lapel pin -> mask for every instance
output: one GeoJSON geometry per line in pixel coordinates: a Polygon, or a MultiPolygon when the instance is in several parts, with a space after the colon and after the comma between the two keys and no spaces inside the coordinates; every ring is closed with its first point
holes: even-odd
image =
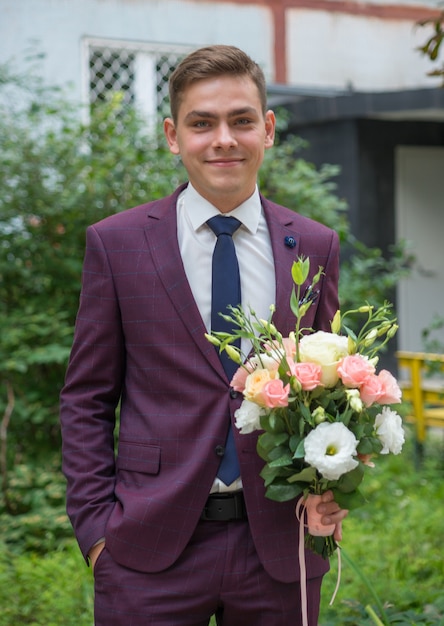
{"type": "Polygon", "coordinates": [[[296,245],[296,241],[294,237],[290,236],[286,236],[284,240],[285,245],[290,248],[294,248],[296,245]]]}

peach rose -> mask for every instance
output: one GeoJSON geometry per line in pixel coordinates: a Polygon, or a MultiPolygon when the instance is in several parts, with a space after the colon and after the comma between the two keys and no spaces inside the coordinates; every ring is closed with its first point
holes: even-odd
{"type": "Polygon", "coordinates": [[[288,398],[290,387],[289,383],[284,387],[282,380],[277,379],[267,382],[264,387],[262,395],[265,407],[272,409],[272,408],[288,406],[288,398]]]}
{"type": "Polygon", "coordinates": [[[306,391],[310,391],[321,385],[322,370],[321,366],[315,363],[309,362],[289,362],[290,371],[289,374],[295,376],[301,385],[302,390],[306,391]]]}
{"type": "Polygon", "coordinates": [[[263,391],[266,384],[267,383],[279,377],[276,371],[270,371],[266,369],[258,368],[255,371],[248,375],[245,382],[244,397],[248,400],[261,406],[265,406],[263,391]]]}
{"type": "Polygon", "coordinates": [[[343,358],[339,363],[337,367],[337,371],[344,385],[351,388],[359,388],[364,382],[367,377],[375,373],[375,368],[368,359],[358,354],[350,355],[343,358]]]}
{"type": "Polygon", "coordinates": [[[382,384],[384,391],[382,397],[378,400],[382,404],[393,404],[400,403],[402,394],[401,390],[394,376],[387,370],[381,370],[378,376],[382,384]]]}

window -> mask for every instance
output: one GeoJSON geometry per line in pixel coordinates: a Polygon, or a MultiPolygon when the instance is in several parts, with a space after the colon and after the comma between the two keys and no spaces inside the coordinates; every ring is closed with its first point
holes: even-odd
{"type": "Polygon", "coordinates": [[[168,81],[171,74],[178,63],[193,48],[183,46],[151,45],[143,43],[84,38],[84,67],[86,67],[83,98],[85,102],[92,104],[104,99],[109,92],[120,91],[124,94],[124,102],[137,106],[148,119],[152,118],[156,113],[165,114],[168,102],[168,81]]]}

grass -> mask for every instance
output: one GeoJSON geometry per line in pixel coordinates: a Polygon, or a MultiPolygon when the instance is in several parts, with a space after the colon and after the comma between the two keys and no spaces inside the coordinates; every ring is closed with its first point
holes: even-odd
{"type": "Polygon", "coordinates": [[[345,522],[342,546],[347,559],[343,559],[341,586],[332,608],[328,605],[336,582],[337,570],[336,559],[332,559],[332,568],[324,582],[320,626],[336,626],[340,624],[375,624],[364,608],[370,605],[387,623],[408,624],[444,624],[444,603],[442,591],[444,576],[443,542],[444,449],[441,431],[436,438],[427,442],[425,462],[419,471],[415,467],[412,441],[408,441],[402,454],[398,456],[379,457],[375,468],[367,472],[362,488],[369,502],[364,507],[351,512],[345,522]],[[378,610],[377,599],[384,608],[384,616],[378,610]],[[395,614],[403,613],[395,622],[395,614]]]}
{"type": "MultiPolygon", "coordinates": [[[[328,606],[337,580],[337,559],[333,557],[331,570],[324,580],[319,626],[367,626],[395,624],[399,626],[444,626],[444,599],[442,591],[444,576],[443,540],[444,462],[444,433],[440,432],[436,438],[427,442],[425,463],[419,471],[415,467],[412,442],[408,441],[402,454],[398,456],[379,457],[374,468],[367,471],[362,490],[369,501],[365,506],[350,513],[344,524],[344,530],[341,584],[333,606],[328,606]]],[[[59,550],[40,557],[29,553],[11,556],[4,547],[0,547],[0,625],[25,624],[38,626],[92,626],[92,579],[90,571],[86,568],[75,543],[71,541],[59,550]]]]}

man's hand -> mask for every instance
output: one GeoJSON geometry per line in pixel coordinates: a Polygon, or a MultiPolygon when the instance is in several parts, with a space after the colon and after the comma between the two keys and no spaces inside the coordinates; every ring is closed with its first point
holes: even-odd
{"type": "Polygon", "coordinates": [[[90,550],[88,554],[92,570],[93,572],[97,560],[103,550],[105,546],[105,542],[104,540],[94,545],[90,550]]]}
{"type": "Polygon", "coordinates": [[[325,525],[335,524],[336,526],[334,533],[334,538],[337,542],[342,540],[342,520],[347,516],[349,511],[345,509],[341,509],[337,503],[335,502],[333,492],[330,490],[322,494],[321,501],[317,506],[318,513],[322,515],[321,522],[325,525]]]}

